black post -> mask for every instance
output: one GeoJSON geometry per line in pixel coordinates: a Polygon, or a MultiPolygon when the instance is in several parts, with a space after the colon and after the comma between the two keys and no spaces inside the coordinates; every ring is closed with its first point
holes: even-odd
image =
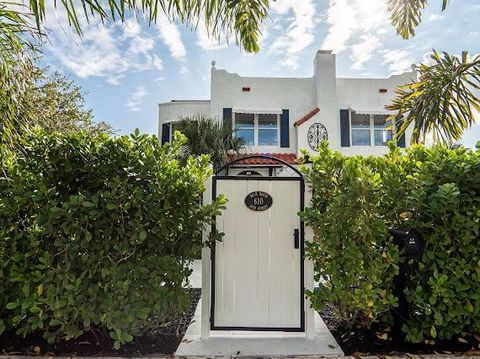
{"type": "Polygon", "coordinates": [[[410,258],[419,258],[423,254],[424,248],[424,243],[420,234],[416,231],[412,229],[401,230],[393,229],[388,230],[394,239],[394,243],[398,246],[401,256],[401,261],[399,264],[399,272],[394,281],[394,286],[393,293],[398,299],[398,308],[394,309],[393,312],[394,322],[393,333],[395,337],[404,336],[401,329],[409,315],[410,307],[404,292],[406,288],[409,274],[409,267],[408,262],[410,258]]]}

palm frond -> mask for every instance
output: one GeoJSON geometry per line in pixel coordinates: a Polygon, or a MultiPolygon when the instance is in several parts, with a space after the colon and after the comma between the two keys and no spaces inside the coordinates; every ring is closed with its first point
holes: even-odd
{"type": "Polygon", "coordinates": [[[431,56],[434,64],[430,66],[423,64],[417,67],[418,75],[418,80],[397,88],[397,96],[387,109],[396,113],[389,118],[397,121],[397,137],[404,133],[410,125],[414,124],[412,139],[412,143],[425,142],[426,136],[431,135],[435,143],[450,144],[461,139],[464,131],[475,123],[474,111],[480,111],[480,100],[473,92],[480,90],[480,55],[470,60],[465,51],[460,58],[444,52],[442,56],[435,51],[431,56]]]}
{"type": "Polygon", "coordinates": [[[237,153],[246,146],[243,139],[235,136],[235,131],[229,121],[220,121],[217,119],[198,115],[196,116],[182,118],[176,127],[182,133],[187,137],[187,142],[184,149],[185,156],[199,156],[203,154],[207,154],[211,156],[211,161],[215,170],[218,169],[228,161],[228,154],[233,153],[237,153]]]}
{"type": "MultiPolygon", "coordinates": [[[[421,21],[422,12],[427,4],[428,0],[387,0],[387,8],[390,14],[390,19],[398,34],[402,36],[405,40],[415,36],[415,30],[421,21]]],[[[451,0],[442,0],[442,11],[444,11],[451,0]]]]}
{"type": "MultiPolygon", "coordinates": [[[[209,34],[218,40],[223,36],[234,35],[237,43],[248,52],[259,52],[259,37],[262,23],[266,18],[268,13],[270,0],[110,0],[106,1],[90,0],[62,0],[58,3],[54,1],[55,6],[62,6],[65,11],[70,24],[78,33],[82,33],[82,26],[79,17],[83,15],[87,18],[97,16],[102,20],[117,19],[124,21],[129,13],[134,13],[141,11],[150,22],[154,22],[162,14],[166,14],[171,21],[178,21],[196,28],[199,22],[203,22],[209,34]]],[[[29,0],[29,5],[39,29],[46,16],[44,0],[29,0]]]]}
{"type": "Polygon", "coordinates": [[[9,2],[0,2],[0,151],[2,155],[5,154],[7,149],[12,147],[19,131],[26,125],[18,114],[18,99],[22,93],[26,91],[32,80],[31,74],[32,64],[29,54],[30,50],[35,50],[32,44],[34,38],[42,35],[38,31],[30,26],[30,15],[27,8],[19,3],[9,2]]]}

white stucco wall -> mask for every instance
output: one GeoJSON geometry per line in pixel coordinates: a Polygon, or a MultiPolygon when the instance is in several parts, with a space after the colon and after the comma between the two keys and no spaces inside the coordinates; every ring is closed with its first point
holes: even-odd
{"type": "MultiPolygon", "coordinates": [[[[224,108],[239,109],[252,112],[289,110],[290,129],[289,136],[290,144],[289,148],[258,146],[248,146],[245,152],[276,153],[299,153],[303,148],[313,152],[308,146],[307,131],[312,123],[320,122],[327,128],[330,146],[334,149],[348,155],[380,155],[387,152],[386,146],[361,146],[341,147],[340,120],[340,109],[349,109],[363,113],[377,114],[386,113],[385,107],[395,96],[395,88],[411,81],[416,77],[415,71],[384,78],[336,78],[336,56],[328,51],[318,51],[313,60],[313,76],[308,78],[284,78],[244,77],[212,66],[211,73],[211,101],[188,101],[172,102],[159,105],[159,135],[161,135],[161,124],[177,120],[183,116],[190,116],[198,113],[222,119],[224,108]],[[296,128],[293,124],[318,106],[321,111],[308,121],[296,128]],[[243,92],[242,87],[250,87],[250,92],[243,92]],[[386,92],[379,91],[386,88],[386,92]]],[[[410,142],[412,128],[406,132],[406,144],[410,142]]]]}
{"type": "Polygon", "coordinates": [[[351,108],[357,111],[362,111],[385,112],[385,105],[391,102],[395,97],[395,87],[406,84],[414,80],[416,76],[416,72],[408,72],[401,75],[395,75],[388,78],[337,78],[337,89],[338,105],[342,108],[351,108]],[[387,93],[380,93],[379,89],[386,89],[387,93]]]}
{"type": "Polygon", "coordinates": [[[242,77],[237,74],[231,73],[224,70],[212,69],[211,100],[211,114],[222,118],[223,114],[223,108],[262,110],[276,110],[289,109],[290,125],[290,148],[254,146],[248,149],[250,152],[291,153],[295,153],[297,146],[293,124],[297,119],[302,117],[316,106],[313,95],[313,78],[276,78],[242,77]],[[242,92],[242,87],[250,87],[250,92],[242,92]]]}
{"type": "Polygon", "coordinates": [[[199,115],[208,116],[210,115],[210,100],[204,101],[178,101],[163,103],[159,104],[158,113],[158,137],[161,138],[162,124],[169,122],[174,122],[179,120],[183,117],[199,115]]]}
{"type": "MultiPolygon", "coordinates": [[[[350,109],[361,113],[378,114],[387,114],[385,107],[388,104],[395,98],[395,87],[411,82],[416,76],[416,72],[408,72],[403,74],[392,76],[388,78],[336,78],[336,90],[335,97],[328,102],[319,100],[319,104],[320,112],[297,128],[298,148],[298,153],[301,149],[305,149],[313,154],[315,153],[308,144],[307,135],[308,129],[313,123],[320,122],[325,126],[328,132],[328,139],[331,148],[347,155],[382,155],[388,152],[387,146],[359,146],[341,147],[340,120],[340,109],[350,109]],[[379,89],[386,89],[387,93],[381,93],[379,89]],[[336,106],[332,106],[333,102],[336,106]]],[[[406,132],[406,145],[410,140],[413,128],[411,126],[406,132]]]]}

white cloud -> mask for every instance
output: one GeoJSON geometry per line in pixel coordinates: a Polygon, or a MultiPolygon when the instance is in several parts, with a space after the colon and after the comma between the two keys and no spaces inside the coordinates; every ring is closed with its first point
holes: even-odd
{"type": "Polygon", "coordinates": [[[327,35],[323,43],[322,48],[331,50],[335,53],[339,53],[345,49],[347,41],[350,39],[356,26],[356,17],[352,7],[348,5],[346,0],[331,0],[329,9],[327,11],[327,15],[326,22],[330,24],[331,26],[327,35]]]}
{"type": "Polygon", "coordinates": [[[147,37],[135,36],[131,41],[128,50],[129,51],[134,54],[148,54],[154,47],[154,40],[151,38],[147,37]]]}
{"type": "Polygon", "coordinates": [[[351,51],[352,53],[350,57],[353,63],[352,68],[358,70],[364,68],[364,64],[369,61],[372,57],[374,52],[380,45],[380,41],[378,37],[374,35],[362,35],[361,42],[351,46],[351,51]]]}
{"type": "Polygon", "coordinates": [[[146,90],[144,86],[139,86],[129,95],[129,99],[126,103],[126,107],[131,111],[135,112],[139,112],[142,110],[141,105],[145,96],[149,94],[146,90]]]}
{"type": "Polygon", "coordinates": [[[443,19],[444,16],[440,14],[437,14],[433,13],[429,16],[428,21],[435,21],[443,19]]]}
{"type": "Polygon", "coordinates": [[[381,36],[387,33],[391,28],[385,0],[330,0],[330,6],[326,12],[326,22],[331,25],[322,46],[323,49],[329,49],[338,54],[349,49],[351,50],[352,69],[358,70],[364,68],[364,64],[370,60],[375,52],[381,46],[381,36]]]}
{"type": "Polygon", "coordinates": [[[391,75],[400,74],[406,71],[411,70],[411,65],[414,64],[415,60],[413,56],[409,51],[405,50],[386,50],[383,56],[384,60],[383,64],[388,65],[391,72],[391,75]]]}
{"type": "Polygon", "coordinates": [[[186,49],[182,40],[180,32],[177,26],[173,23],[164,15],[160,15],[157,21],[157,28],[159,32],[160,37],[164,43],[168,48],[172,57],[176,59],[183,60],[186,56],[186,49]]]}
{"type": "Polygon", "coordinates": [[[294,0],[282,0],[271,4],[272,10],[282,16],[281,21],[289,21],[289,25],[284,31],[284,35],[278,36],[272,44],[269,50],[272,53],[285,55],[281,63],[282,65],[294,68],[298,67],[298,60],[301,52],[311,44],[314,40],[314,33],[316,25],[315,20],[315,6],[313,0],[304,0],[300,1],[294,0]],[[291,13],[294,16],[287,18],[291,13]]]}
{"type": "Polygon", "coordinates": [[[103,24],[96,18],[90,19],[89,26],[85,19],[80,16],[80,21],[83,31],[83,37],[78,36],[69,25],[64,12],[48,8],[46,25],[49,30],[49,41],[46,45],[47,50],[59,61],[62,66],[80,78],[97,77],[105,78],[107,82],[113,85],[119,85],[128,72],[152,70],[161,71],[163,67],[161,59],[154,53],[155,42],[152,37],[142,34],[141,27],[135,19],[127,19],[126,24],[114,23],[103,24]]]}
{"type": "Polygon", "coordinates": [[[161,59],[161,58],[154,54],[152,63],[155,68],[159,71],[162,71],[163,69],[163,63],[161,59]]]}
{"type": "Polygon", "coordinates": [[[217,50],[225,48],[228,46],[228,42],[232,39],[226,39],[228,40],[223,39],[219,41],[218,39],[213,38],[209,35],[206,27],[203,21],[199,21],[199,23],[196,30],[197,34],[197,39],[196,44],[200,47],[205,50],[217,50]]]}
{"type": "Polygon", "coordinates": [[[123,33],[126,38],[133,38],[140,35],[141,31],[141,27],[137,20],[133,18],[130,19],[127,19],[124,24],[124,26],[123,33]]]}

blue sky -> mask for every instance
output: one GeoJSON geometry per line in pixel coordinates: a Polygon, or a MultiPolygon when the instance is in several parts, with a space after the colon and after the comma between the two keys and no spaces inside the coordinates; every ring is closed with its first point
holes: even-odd
{"type": "MultiPolygon", "coordinates": [[[[69,29],[63,13],[53,10],[47,11],[47,27],[51,30],[42,63],[69,76],[87,92],[87,107],[92,108],[95,119],[109,122],[121,133],[130,133],[136,128],[149,133],[157,133],[157,103],[178,99],[208,99],[210,95],[210,65],[214,59],[218,67],[247,76],[267,76],[306,77],[312,75],[312,59],[317,49],[332,49],[337,55],[337,75],[347,77],[383,77],[410,69],[411,64],[425,61],[432,49],[458,54],[465,49],[471,54],[480,54],[480,30],[478,23],[480,4],[479,0],[452,0],[446,11],[441,13],[441,0],[430,1],[414,39],[406,41],[397,36],[389,21],[384,0],[277,0],[272,6],[271,13],[262,30],[261,51],[255,55],[243,53],[232,40],[219,42],[209,39],[204,28],[200,27],[195,30],[180,24],[169,22],[164,16],[149,27],[139,16],[128,19],[126,24],[113,23],[97,24],[84,28],[84,35],[81,39],[69,29]]],[[[480,139],[480,126],[466,134],[464,144],[471,146],[480,139]]]]}

